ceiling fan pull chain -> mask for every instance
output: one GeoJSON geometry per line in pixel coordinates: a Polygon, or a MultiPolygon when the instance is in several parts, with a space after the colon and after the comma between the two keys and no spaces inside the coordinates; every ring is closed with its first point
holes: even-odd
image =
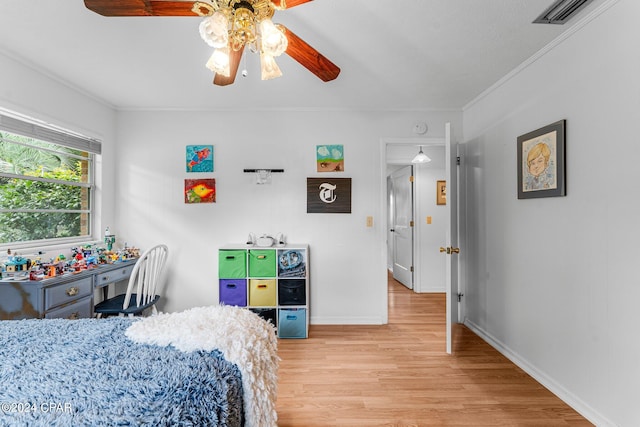
{"type": "Polygon", "coordinates": [[[247,55],[243,55],[242,62],[243,60],[243,68],[241,73],[243,77],[247,77],[248,75],[247,66],[246,68],[247,55]]]}

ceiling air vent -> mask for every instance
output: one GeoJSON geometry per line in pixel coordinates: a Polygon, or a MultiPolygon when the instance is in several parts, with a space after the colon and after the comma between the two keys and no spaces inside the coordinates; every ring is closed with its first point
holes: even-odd
{"type": "Polygon", "coordinates": [[[585,7],[585,6],[593,0],[556,0],[549,8],[533,21],[533,23],[552,24],[563,24],[569,20],[573,16],[585,7]]]}

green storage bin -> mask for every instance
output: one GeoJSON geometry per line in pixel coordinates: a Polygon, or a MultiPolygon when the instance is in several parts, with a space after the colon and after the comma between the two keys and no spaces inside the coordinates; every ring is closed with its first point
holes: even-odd
{"type": "Polygon", "coordinates": [[[234,278],[246,278],[246,250],[219,250],[219,278],[231,279],[234,278]]]}
{"type": "Polygon", "coordinates": [[[267,250],[249,249],[249,277],[261,277],[265,278],[276,277],[277,268],[276,255],[276,250],[267,250]]]}

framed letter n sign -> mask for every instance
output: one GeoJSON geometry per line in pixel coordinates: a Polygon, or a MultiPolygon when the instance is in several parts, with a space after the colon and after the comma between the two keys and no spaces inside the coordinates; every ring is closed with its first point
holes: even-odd
{"type": "Polygon", "coordinates": [[[307,213],[351,213],[351,178],[307,178],[307,213]]]}

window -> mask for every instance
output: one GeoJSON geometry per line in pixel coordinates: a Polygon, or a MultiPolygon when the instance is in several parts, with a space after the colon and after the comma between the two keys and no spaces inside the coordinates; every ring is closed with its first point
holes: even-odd
{"type": "Polygon", "coordinates": [[[94,158],[100,151],[100,143],[68,132],[0,114],[0,246],[23,245],[28,242],[36,244],[85,240],[90,237],[93,218],[94,158]]]}

